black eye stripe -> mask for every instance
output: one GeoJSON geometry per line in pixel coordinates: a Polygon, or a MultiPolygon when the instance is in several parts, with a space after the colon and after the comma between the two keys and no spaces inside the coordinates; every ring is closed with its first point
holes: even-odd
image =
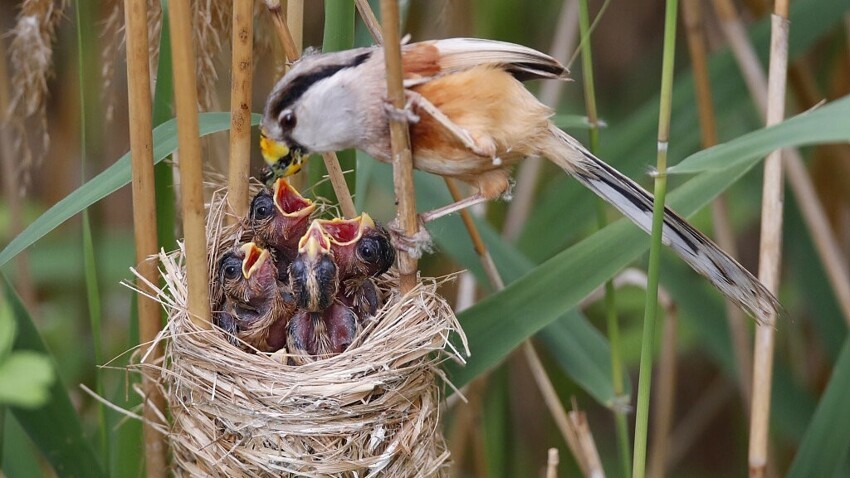
{"type": "MultiPolygon", "coordinates": [[[[331,76],[344,69],[358,66],[364,62],[373,54],[371,50],[360,54],[355,57],[348,63],[329,65],[322,67],[307,74],[302,75],[292,79],[284,90],[280,93],[279,97],[275,103],[274,111],[281,112],[285,109],[291,107],[314,83],[331,76]]],[[[274,116],[278,117],[279,113],[274,116]]]]}

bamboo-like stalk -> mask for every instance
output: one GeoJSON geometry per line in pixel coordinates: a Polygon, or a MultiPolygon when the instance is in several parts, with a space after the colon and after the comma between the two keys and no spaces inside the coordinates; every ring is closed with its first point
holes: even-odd
{"type": "Polygon", "coordinates": [[[195,325],[205,330],[211,327],[211,319],[209,295],[209,278],[204,211],[203,181],[198,120],[198,95],[195,74],[195,60],[191,24],[191,12],[189,2],[173,1],[168,4],[173,61],[175,106],[177,119],[179,161],[184,238],[186,257],[188,292],[188,313],[195,325]]]}
{"type": "MultiPolygon", "coordinates": [[[[6,64],[6,55],[4,39],[0,37],[0,93],[0,163],[2,163],[3,187],[3,192],[9,212],[9,231],[13,237],[23,230],[23,223],[21,213],[21,204],[19,188],[16,180],[17,176],[14,160],[13,141],[8,122],[8,116],[10,100],[9,79],[6,64]]],[[[15,287],[28,309],[32,311],[36,303],[36,295],[31,276],[27,251],[21,251],[15,259],[16,276],[15,287]]]]}
{"type": "Polygon", "coordinates": [[[713,424],[715,419],[724,409],[727,403],[733,398],[735,391],[732,385],[724,376],[720,375],[702,391],[699,398],[694,404],[689,406],[686,413],[678,422],[672,433],[669,442],[669,448],[666,453],[666,469],[671,470],[679,463],[707,429],[713,424]]]}
{"type": "MultiPolygon", "coordinates": [[[[775,334],[775,315],[771,314],[757,326],[754,353],[753,376],[753,395],[751,409],[749,453],[749,475],[754,478],[766,476],[768,456],[768,435],[771,404],[770,395],[771,391],[775,334]]],[[[759,278],[770,291],[775,293],[778,289],[780,275],[783,193],[782,151],[777,149],[765,159],[759,268],[759,278]]],[[[768,80],[766,124],[770,126],[783,120],[784,114],[787,71],[789,25],[788,18],[788,4],[786,0],[777,0],[772,18],[771,48],[768,80]]]]}
{"type": "MultiPolygon", "coordinates": [[[[811,178],[804,165],[802,157],[797,149],[788,149],[783,151],[782,157],[784,164],[794,173],[786,175],[803,213],[803,219],[813,239],[817,251],[846,322],[850,325],[850,271],[846,257],[829,225],[826,214],[815,193],[811,178]]],[[[721,19],[721,25],[736,59],[743,73],[746,85],[757,108],[762,114],[766,114],[766,98],[764,93],[768,88],[768,81],[758,60],[753,47],[742,33],[744,29],[743,23],[729,0],[715,0],[715,6],[721,19]]],[[[797,94],[805,101],[806,92],[798,89],[797,94]]],[[[805,76],[811,76],[799,67],[796,71],[805,76]]]]}
{"type": "Polygon", "coordinates": [[[383,39],[380,22],[378,21],[367,0],[355,0],[356,6],[361,18],[374,40],[376,45],[383,45],[383,39]]]}
{"type": "Polygon", "coordinates": [[[655,194],[652,231],[648,269],[648,279],[643,333],[642,338],[639,381],[636,411],[634,448],[632,473],[635,478],[645,477],[646,451],[648,428],[649,400],[652,377],[652,363],[655,326],[657,308],[661,242],[667,179],[667,156],[671,110],[676,27],[678,0],[667,0],[665,18],[664,45],[660,99],[657,162],[655,176],[655,194]]]}
{"type": "Polygon", "coordinates": [[[588,476],[594,478],[604,478],[605,475],[598,452],[596,448],[586,415],[584,412],[576,409],[574,401],[574,409],[568,413],[568,417],[577,435],[579,445],[587,463],[589,471],[588,476]]]}
{"type": "MultiPolygon", "coordinates": [[[[544,162],[543,158],[526,158],[518,168],[514,197],[508,207],[502,231],[503,236],[510,241],[515,241],[519,236],[532,208],[539,177],[543,168],[544,162]]],[[[562,62],[566,62],[569,56],[574,49],[578,30],[578,21],[579,13],[578,2],[563,0],[555,34],[549,50],[550,55],[562,62]]],[[[556,108],[566,82],[560,81],[547,81],[542,84],[540,94],[540,101],[551,108],[556,108]]]]}
{"type": "MultiPolygon", "coordinates": [[[[717,144],[715,114],[711,97],[711,88],[707,64],[706,43],[704,33],[701,0],[685,0],[683,4],[683,17],[686,28],[687,38],[694,78],[694,82],[701,133],[702,148],[708,148],[717,144]]],[[[751,373],[752,351],[750,347],[745,314],[729,300],[725,300],[727,323],[729,327],[738,376],[738,383],[745,409],[748,416],[751,394],[751,373]]],[[[730,253],[733,257],[737,255],[735,242],[724,197],[720,195],[712,204],[712,217],[717,241],[721,248],[730,253]]]]}
{"type": "MultiPolygon", "coordinates": [[[[389,120],[391,137],[394,186],[397,203],[397,222],[403,233],[411,237],[418,231],[419,223],[416,211],[413,177],[413,164],[409,136],[408,124],[403,115],[397,115],[389,120]]],[[[405,107],[405,95],[402,81],[403,77],[401,59],[399,6],[396,0],[381,0],[381,9],[387,82],[387,97],[392,107],[401,110],[405,107]]],[[[398,258],[398,267],[400,275],[400,289],[403,294],[412,289],[417,282],[417,260],[405,251],[400,251],[398,258]]]]}
{"type": "Polygon", "coordinates": [[[227,218],[232,223],[237,222],[246,215],[248,207],[248,182],[250,171],[252,90],[253,68],[253,2],[233,0],[231,82],[231,119],[228,185],[228,204],[233,214],[227,218]]]}
{"type": "Polygon", "coordinates": [[[659,359],[658,382],[658,390],[654,397],[653,418],[653,433],[648,476],[660,478],[666,475],[666,457],[670,442],[670,433],[675,403],[676,367],[676,349],[678,318],[675,306],[671,304],[664,307],[667,312],[663,329],[661,351],[659,359]]]}
{"type": "MultiPolygon", "coordinates": [[[[153,344],[161,326],[160,304],[149,297],[155,297],[156,293],[148,284],[157,284],[158,272],[155,261],[150,258],[156,255],[158,248],[153,160],[152,120],[149,58],[148,54],[149,44],[147,24],[147,0],[125,0],[127,70],[132,178],[133,211],[137,272],[141,278],[136,281],[136,286],[141,293],[137,299],[139,338],[141,344],[153,344]]],[[[152,379],[143,376],[144,405],[144,436],[147,477],[167,477],[167,448],[162,435],[156,430],[154,425],[165,410],[165,397],[152,379]]],[[[156,344],[153,351],[147,355],[149,362],[154,363],[160,360],[163,352],[161,345],[156,344]]]]}
{"type": "MultiPolygon", "coordinates": [[[[579,0],[579,27],[581,36],[580,51],[581,49],[584,96],[588,121],[590,125],[589,134],[589,150],[596,155],[599,149],[599,120],[597,111],[590,31],[589,9],[587,0],[579,0]]],[[[616,302],[614,286],[612,280],[606,280],[604,287],[604,297],[607,331],[610,344],[611,374],[614,393],[618,399],[625,397],[623,372],[619,326],[616,308],[616,302]]],[[[626,411],[624,407],[612,407],[615,420],[619,453],[624,477],[630,475],[631,453],[626,411]]],[[[598,228],[602,229],[607,223],[605,202],[598,199],[595,201],[598,228]]]]}
{"type": "MultiPolygon", "coordinates": [[[[346,218],[351,218],[357,215],[353,200],[338,159],[335,153],[323,153],[322,156],[334,191],[340,204],[340,208],[346,218]]],[[[286,55],[290,62],[300,59],[300,51],[297,47],[283,14],[279,0],[264,0],[268,10],[272,17],[275,29],[282,44],[286,55]]]]}
{"type": "MultiPolygon", "coordinates": [[[[294,43],[295,50],[299,52],[303,51],[303,31],[304,9],[304,0],[287,0],[286,5],[286,24],[294,43]]],[[[295,189],[300,191],[306,188],[308,183],[307,178],[308,174],[295,174],[289,178],[291,183],[295,189]]],[[[288,71],[288,67],[283,70],[288,71]]]]}
{"type": "MultiPolygon", "coordinates": [[[[475,224],[470,211],[466,208],[459,211],[468,234],[473,244],[474,249],[479,258],[483,268],[493,289],[497,291],[502,290],[505,286],[503,281],[485,243],[484,242],[475,224]]],[[[453,179],[446,177],[444,179],[447,187],[454,201],[460,201],[464,197],[453,179]]]]}
{"type": "Polygon", "coordinates": [[[559,457],[559,453],[557,448],[549,448],[547,455],[547,465],[546,478],[557,478],[558,474],[559,457]]]}
{"type": "Polygon", "coordinates": [[[595,446],[591,438],[588,444],[586,437],[582,437],[580,433],[561,404],[560,400],[554,387],[549,379],[536,351],[530,341],[525,341],[522,346],[523,354],[529,366],[531,373],[558,428],[564,438],[584,476],[603,477],[605,472],[597,465],[599,461],[595,446]]]}

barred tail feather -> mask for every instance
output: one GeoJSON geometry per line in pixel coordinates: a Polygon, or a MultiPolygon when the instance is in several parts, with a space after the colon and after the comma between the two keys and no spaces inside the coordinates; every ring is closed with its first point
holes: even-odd
{"type": "MultiPolygon", "coordinates": [[[[705,277],[728,298],[754,317],[761,324],[772,314],[782,315],[782,308],[775,296],[754,276],[707,237],[669,208],[665,208],[662,241],[696,271],[705,277]]],[[[652,233],[653,196],[639,185],[590,153],[577,141],[552,125],[550,130],[556,140],[544,154],[588,188],[612,205],[647,233],[652,233]]]]}

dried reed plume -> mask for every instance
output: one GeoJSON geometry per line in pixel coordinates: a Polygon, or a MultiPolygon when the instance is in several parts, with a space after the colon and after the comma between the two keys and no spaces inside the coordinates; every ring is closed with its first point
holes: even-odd
{"type": "Polygon", "coordinates": [[[65,10],[69,4],[69,0],[24,0],[20,7],[16,25],[10,33],[12,38],[9,50],[12,69],[12,90],[15,94],[11,99],[8,111],[2,117],[9,120],[15,130],[13,146],[19,157],[17,174],[21,174],[21,183],[24,188],[29,182],[31,169],[36,166],[46,154],[50,143],[47,121],[46,105],[48,96],[48,81],[53,73],[52,63],[53,43],[56,38],[56,30],[65,10]],[[34,154],[30,144],[30,133],[41,134],[41,149],[34,154]],[[24,122],[29,119],[35,119],[36,123],[35,127],[24,122]]]}

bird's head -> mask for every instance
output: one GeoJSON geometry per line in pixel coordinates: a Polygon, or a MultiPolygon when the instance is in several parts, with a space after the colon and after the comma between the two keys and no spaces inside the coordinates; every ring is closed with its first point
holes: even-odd
{"type": "Polygon", "coordinates": [[[284,178],[279,178],[274,184],[271,191],[264,189],[257,193],[253,199],[249,211],[249,224],[256,238],[288,256],[294,254],[299,240],[307,230],[308,220],[317,207],[312,201],[300,195],[296,189],[284,178]]]}
{"type": "Polygon", "coordinates": [[[304,158],[313,153],[329,152],[355,147],[360,134],[360,119],[364,108],[358,102],[358,97],[353,90],[362,76],[358,69],[373,53],[373,49],[356,49],[340,52],[306,56],[294,64],[290,71],[276,84],[266,102],[261,128],[260,144],[263,157],[273,176],[269,179],[295,174],[301,169],[304,158]]]}
{"type": "Polygon", "coordinates": [[[342,270],[341,275],[348,276],[356,275],[371,276],[376,276],[386,272],[395,260],[395,251],[391,244],[389,234],[385,228],[375,222],[366,212],[361,215],[352,219],[335,218],[330,220],[317,220],[331,240],[335,258],[337,263],[342,270]]]}
{"type": "Polygon", "coordinates": [[[310,311],[320,311],[328,307],[333,301],[337,293],[339,285],[338,269],[333,254],[329,237],[324,233],[318,221],[314,220],[303,237],[299,240],[297,255],[289,266],[289,276],[292,293],[299,308],[310,311]]]}
{"type": "Polygon", "coordinates": [[[249,242],[233,249],[222,256],[219,262],[218,277],[223,290],[226,297],[241,304],[253,305],[255,301],[264,299],[267,293],[276,283],[277,271],[268,251],[258,246],[253,242],[249,242]]]}

